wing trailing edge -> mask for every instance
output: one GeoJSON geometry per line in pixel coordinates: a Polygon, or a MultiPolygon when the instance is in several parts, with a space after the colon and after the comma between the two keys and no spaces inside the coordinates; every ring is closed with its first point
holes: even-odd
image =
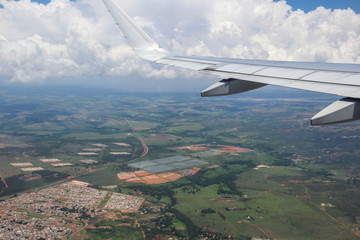
{"type": "Polygon", "coordinates": [[[249,91],[260,88],[267,85],[273,85],[330,94],[337,95],[345,97],[326,108],[311,119],[311,125],[320,125],[346,122],[360,119],[360,64],[315,63],[303,62],[295,62],[260,60],[236,59],[217,58],[211,57],[181,56],[176,56],[163,49],[140,28],[136,24],[120,7],[116,0],[102,0],[129,44],[138,56],[146,60],[161,64],[183,68],[197,71],[204,74],[213,75],[223,80],[202,91],[201,95],[204,97],[213,96],[221,96],[234,94],[249,91]]]}

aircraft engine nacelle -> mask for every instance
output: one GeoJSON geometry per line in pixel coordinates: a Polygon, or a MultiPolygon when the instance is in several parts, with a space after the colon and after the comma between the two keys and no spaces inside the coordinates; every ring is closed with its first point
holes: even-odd
{"type": "Polygon", "coordinates": [[[260,88],[266,86],[266,84],[252,82],[236,79],[227,79],[216,83],[212,85],[208,88],[201,92],[201,96],[204,97],[208,97],[223,96],[235,94],[249,91],[260,88]]]}
{"type": "Polygon", "coordinates": [[[311,125],[322,125],[342,123],[358,120],[360,119],[360,99],[350,98],[344,98],[335,102],[314,116],[311,120],[311,125]]]}

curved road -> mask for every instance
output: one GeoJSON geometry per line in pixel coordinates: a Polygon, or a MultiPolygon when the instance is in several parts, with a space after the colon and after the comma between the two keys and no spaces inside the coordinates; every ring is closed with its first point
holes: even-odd
{"type": "Polygon", "coordinates": [[[135,130],[132,126],[129,120],[127,118],[126,120],[129,126],[134,134],[139,140],[140,141],[143,148],[144,149],[142,155],[137,159],[143,158],[148,153],[149,149],[148,147],[141,137],[137,134],[135,130]]]}
{"type": "Polygon", "coordinates": [[[5,187],[0,191],[0,195],[1,194],[8,188],[8,186],[4,178],[0,175],[1,180],[4,184],[5,187]]]}

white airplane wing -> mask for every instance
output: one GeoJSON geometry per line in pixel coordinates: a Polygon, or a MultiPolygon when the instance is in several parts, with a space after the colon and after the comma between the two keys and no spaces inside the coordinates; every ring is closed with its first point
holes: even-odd
{"type": "Polygon", "coordinates": [[[360,64],[311,63],[307,62],[295,62],[277,61],[234,59],[207,57],[185,56],[177,56],[161,48],[140,28],[135,23],[120,7],[116,0],[102,0],[130,45],[138,56],[142,58],[153,62],[197,71],[201,73],[213,75],[223,80],[213,85],[201,92],[202,97],[220,96],[229,95],[253,90],[268,85],[273,85],[312,91],[337,95],[345,97],[332,104],[316,115],[311,120],[311,125],[321,125],[348,122],[360,119],[360,64]]]}

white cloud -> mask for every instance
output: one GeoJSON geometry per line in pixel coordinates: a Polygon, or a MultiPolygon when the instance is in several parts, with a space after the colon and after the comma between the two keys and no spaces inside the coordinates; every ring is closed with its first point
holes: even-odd
{"type": "MultiPolygon", "coordinates": [[[[136,0],[128,1],[118,0],[125,10],[138,21],[141,26],[165,48],[179,54],[219,56],[245,58],[260,58],[281,60],[344,62],[360,62],[360,15],[356,15],[352,10],[339,10],[331,11],[321,7],[307,14],[299,10],[294,12],[285,2],[273,2],[269,0],[199,0],[195,1],[185,0],[179,1],[157,0],[136,0]]],[[[124,40],[101,2],[97,0],[80,0],[73,2],[66,0],[53,0],[47,6],[26,0],[14,1],[0,0],[4,8],[0,8],[0,78],[6,81],[21,82],[41,82],[48,79],[75,78],[111,76],[132,76],[136,75],[146,78],[199,78],[196,74],[155,65],[138,59],[124,40]]]]}

